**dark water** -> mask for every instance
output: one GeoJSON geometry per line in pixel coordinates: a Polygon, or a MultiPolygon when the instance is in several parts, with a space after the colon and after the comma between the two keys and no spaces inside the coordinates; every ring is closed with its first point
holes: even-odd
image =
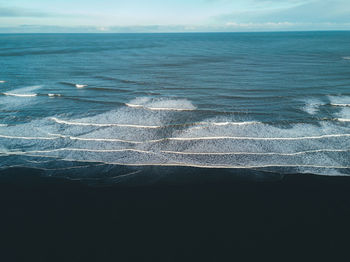
{"type": "Polygon", "coordinates": [[[184,34],[105,34],[0,35],[0,261],[241,261],[269,261],[272,257],[282,261],[314,261],[322,259],[341,261],[348,256],[350,204],[350,157],[350,32],[305,32],[295,33],[184,34]]]}
{"type": "Polygon", "coordinates": [[[218,168],[224,169],[228,172],[257,171],[287,174],[296,173],[309,173],[323,175],[348,175],[350,171],[350,90],[350,32],[306,32],[300,33],[180,34],[104,34],[0,35],[0,78],[1,82],[0,111],[1,170],[11,167],[25,167],[45,170],[48,175],[65,175],[73,178],[102,177],[124,180],[138,175],[151,166],[218,168]]]}

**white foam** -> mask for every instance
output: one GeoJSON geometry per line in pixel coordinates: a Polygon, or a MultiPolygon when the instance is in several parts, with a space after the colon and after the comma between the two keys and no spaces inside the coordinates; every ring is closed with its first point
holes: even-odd
{"type": "Polygon", "coordinates": [[[75,84],[75,87],[78,88],[83,88],[89,86],[87,85],[79,84],[75,84]]]}
{"type": "Polygon", "coordinates": [[[62,95],[60,94],[48,94],[49,97],[59,97],[62,95]]]}
{"type": "Polygon", "coordinates": [[[6,81],[2,80],[0,80],[0,83],[6,83],[6,81]]]}
{"type": "Polygon", "coordinates": [[[348,60],[350,60],[350,56],[345,56],[347,57],[343,57],[343,59],[348,60]]]}
{"type": "Polygon", "coordinates": [[[328,96],[328,98],[330,101],[330,105],[335,106],[346,107],[350,106],[350,96],[328,96]]]}

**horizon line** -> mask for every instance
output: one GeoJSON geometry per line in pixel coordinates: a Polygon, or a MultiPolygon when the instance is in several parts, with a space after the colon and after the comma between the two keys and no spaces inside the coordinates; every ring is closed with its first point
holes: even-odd
{"type": "Polygon", "coordinates": [[[1,35],[10,34],[190,34],[194,33],[199,34],[203,33],[204,34],[210,34],[233,33],[289,33],[296,32],[294,33],[301,32],[350,32],[350,29],[317,29],[309,30],[305,29],[307,30],[272,30],[250,31],[181,31],[175,32],[171,31],[157,32],[105,32],[0,32],[1,35]]]}

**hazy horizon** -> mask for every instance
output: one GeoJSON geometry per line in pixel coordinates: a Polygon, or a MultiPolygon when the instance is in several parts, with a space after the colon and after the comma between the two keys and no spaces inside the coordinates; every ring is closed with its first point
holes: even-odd
{"type": "Polygon", "coordinates": [[[281,1],[271,0],[239,0],[235,1],[225,0],[181,0],[177,2],[153,0],[148,1],[134,0],[126,2],[120,1],[102,0],[98,2],[90,0],[86,1],[75,0],[71,1],[63,0],[59,2],[39,0],[33,0],[29,2],[24,0],[12,0],[10,4],[0,0],[0,33],[133,33],[160,33],[183,32],[245,32],[290,31],[311,31],[350,30],[350,3],[345,0],[285,0],[281,1]]]}

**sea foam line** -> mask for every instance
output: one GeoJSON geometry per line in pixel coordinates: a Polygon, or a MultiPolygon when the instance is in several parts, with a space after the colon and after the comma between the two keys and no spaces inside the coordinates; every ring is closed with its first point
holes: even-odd
{"type": "Polygon", "coordinates": [[[152,140],[138,141],[120,139],[98,138],[86,138],[64,135],[60,134],[56,134],[48,133],[51,135],[63,138],[67,138],[73,140],[89,141],[104,142],[117,142],[137,144],[150,143],[155,143],[167,141],[190,141],[213,140],[245,140],[268,141],[292,141],[303,140],[316,139],[333,138],[346,137],[350,137],[350,134],[335,134],[315,136],[303,137],[270,137],[266,138],[260,137],[234,137],[229,136],[207,137],[190,137],[186,138],[176,137],[164,138],[152,140]]]}
{"type": "Polygon", "coordinates": [[[329,105],[333,106],[344,107],[350,107],[350,104],[346,104],[336,103],[332,103],[329,105]]]}
{"type": "Polygon", "coordinates": [[[50,119],[59,124],[71,125],[82,126],[87,126],[106,127],[110,127],[114,126],[119,127],[123,127],[153,129],[157,129],[171,127],[192,126],[199,125],[203,125],[224,126],[231,125],[235,126],[235,125],[239,126],[246,125],[261,124],[261,122],[254,121],[240,122],[201,122],[187,123],[179,124],[157,125],[147,125],[125,124],[110,123],[112,124],[93,123],[79,122],[70,121],[59,119],[55,117],[51,117],[50,119]]]}
{"type": "Polygon", "coordinates": [[[150,140],[146,142],[153,142],[172,141],[186,141],[207,140],[223,140],[227,139],[238,140],[251,140],[272,141],[285,141],[292,140],[290,141],[298,140],[319,139],[327,138],[346,137],[350,137],[350,134],[332,134],[328,135],[313,136],[303,137],[265,137],[267,138],[259,137],[237,137],[229,136],[207,137],[197,137],[179,138],[181,137],[166,138],[155,140],[150,140]]]}
{"type": "Polygon", "coordinates": [[[143,150],[133,149],[125,148],[127,149],[114,149],[108,150],[92,149],[87,149],[81,148],[83,149],[77,148],[58,148],[60,149],[45,150],[25,151],[21,151],[9,152],[6,154],[12,154],[12,152],[15,156],[16,154],[39,153],[48,153],[64,151],[70,151],[89,152],[100,152],[104,153],[115,152],[136,152],[143,153],[156,154],[156,152],[147,151],[143,150]]]}
{"type": "Polygon", "coordinates": [[[79,122],[75,122],[63,120],[54,117],[50,118],[50,119],[56,122],[56,123],[68,125],[84,126],[88,126],[105,127],[109,127],[113,126],[122,127],[143,128],[147,128],[154,129],[160,128],[163,126],[152,126],[142,125],[124,124],[107,124],[91,123],[79,122]]]}
{"type": "Polygon", "coordinates": [[[269,141],[292,141],[301,140],[318,139],[329,138],[350,137],[350,134],[336,134],[316,136],[302,137],[270,137],[266,138],[260,137],[233,137],[229,136],[207,137],[190,137],[186,138],[174,137],[158,139],[153,140],[137,141],[120,139],[104,138],[85,138],[59,134],[48,133],[48,134],[56,137],[25,137],[21,136],[19,137],[15,136],[1,135],[0,133],[0,138],[16,139],[33,140],[53,140],[61,138],[64,138],[72,140],[88,141],[105,142],[118,142],[136,144],[151,143],[155,143],[167,141],[189,141],[212,140],[246,140],[269,141]]]}
{"type": "Polygon", "coordinates": [[[49,137],[27,137],[19,136],[15,136],[1,135],[0,133],[0,138],[16,139],[31,140],[55,140],[59,138],[49,137]]]}
{"type": "Polygon", "coordinates": [[[288,153],[268,152],[188,152],[168,151],[161,151],[159,152],[172,154],[187,155],[273,155],[288,156],[292,156],[306,154],[312,153],[327,152],[350,152],[350,149],[346,150],[328,149],[318,149],[320,150],[315,150],[303,151],[292,153],[288,153]]]}

